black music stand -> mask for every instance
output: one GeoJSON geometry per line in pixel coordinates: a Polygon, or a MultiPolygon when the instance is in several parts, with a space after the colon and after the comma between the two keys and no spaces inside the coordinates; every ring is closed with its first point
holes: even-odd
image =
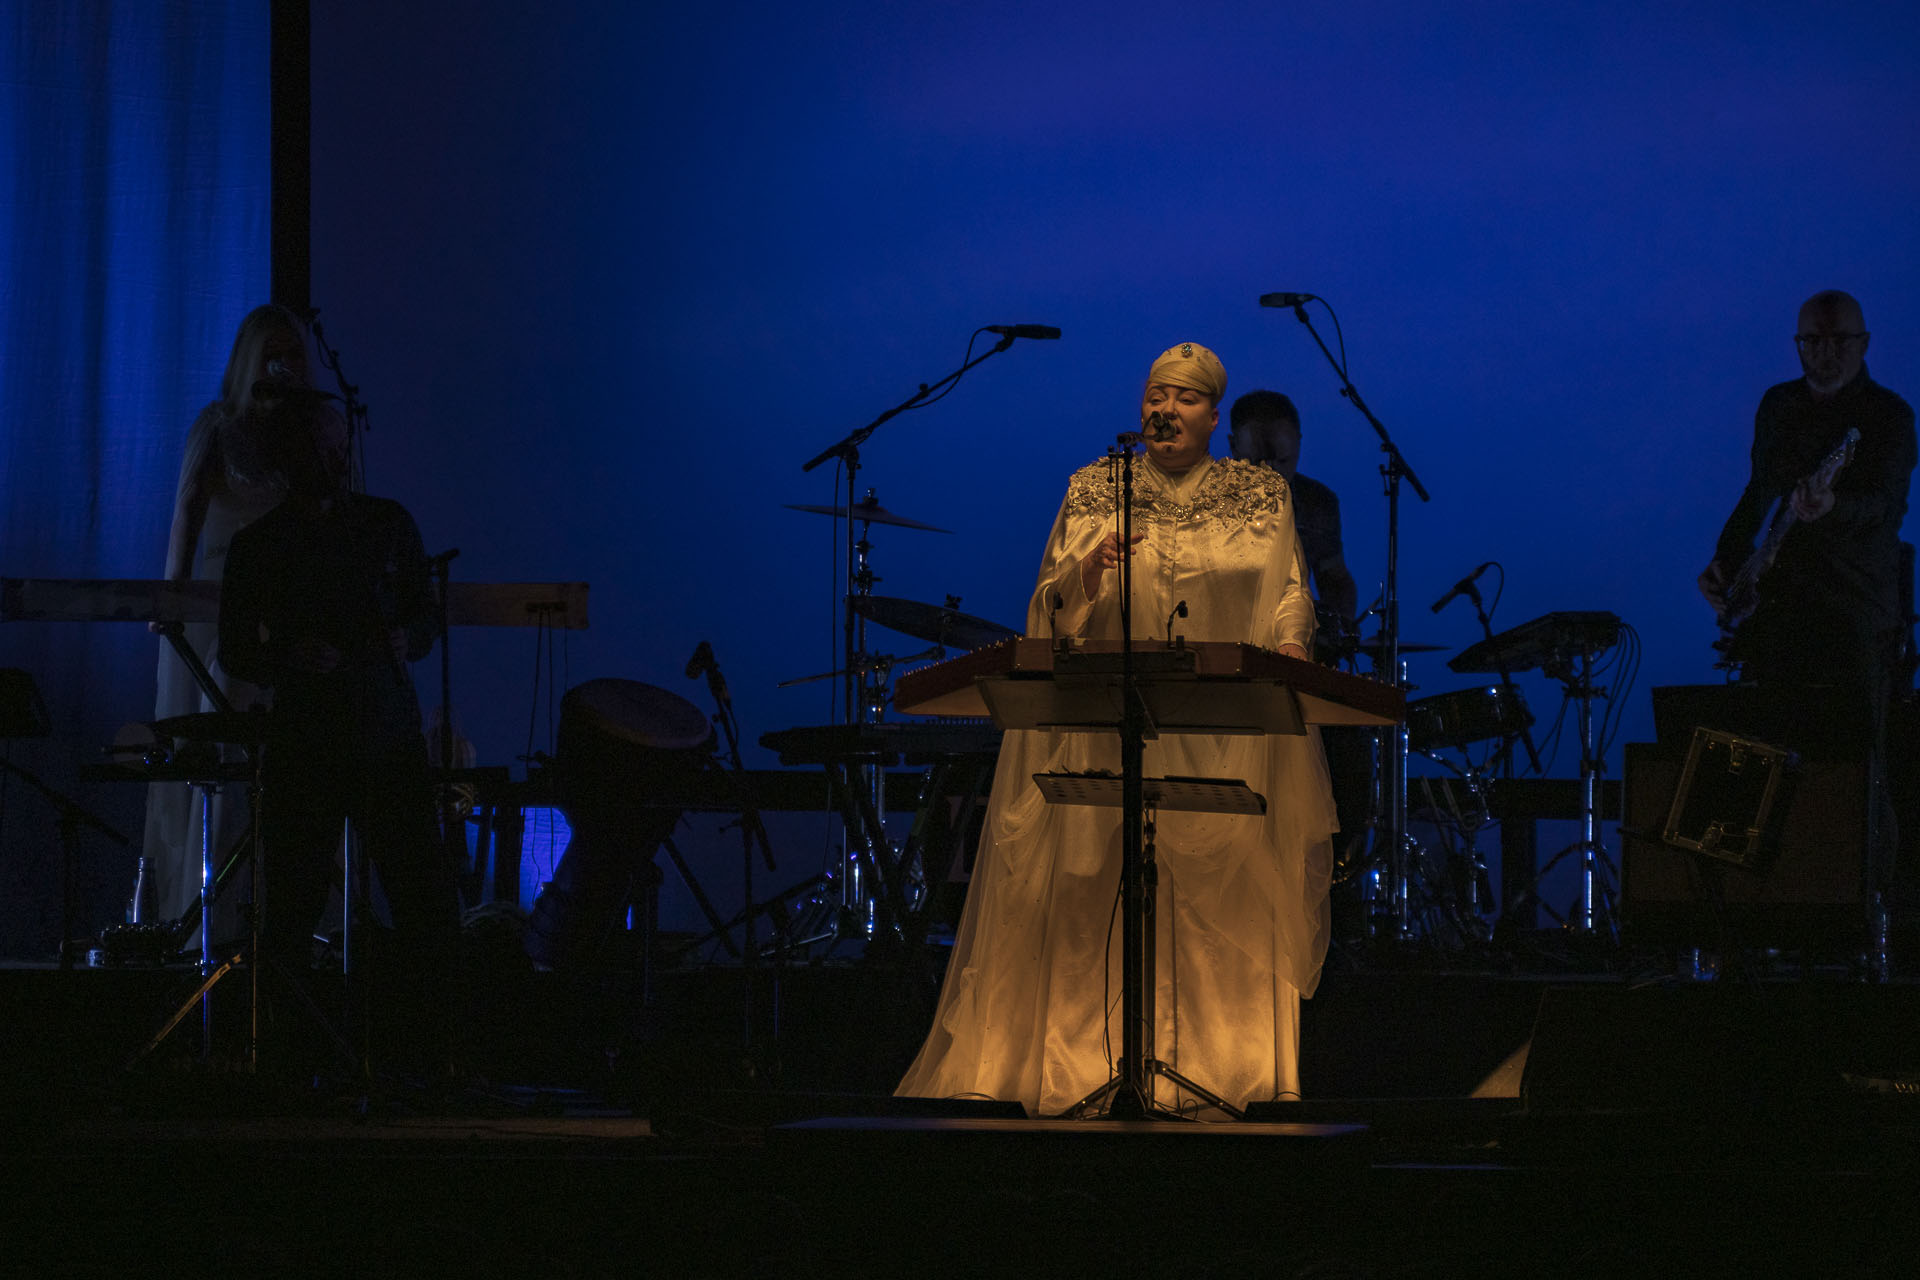
{"type": "MultiPolygon", "coordinates": [[[[1154,837],[1158,810],[1265,815],[1267,802],[1242,780],[1168,776],[1141,779],[1143,811],[1141,824],[1140,899],[1147,918],[1136,945],[1143,950],[1139,962],[1148,977],[1142,995],[1141,1019],[1149,1030],[1155,1025],[1156,1011],[1152,977],[1158,964],[1154,912],[1147,900],[1154,895],[1158,881],[1154,837]]],[[[1095,773],[1041,773],[1032,776],[1048,803],[1116,807],[1124,805],[1126,786],[1121,776],[1095,773]]],[[[1139,1077],[1147,1080],[1142,1114],[1156,1114],[1151,1093],[1152,1078],[1164,1078],[1235,1119],[1245,1118],[1241,1111],[1156,1056],[1150,1033],[1145,1043],[1137,1046],[1139,1077]]],[[[1104,1103],[1115,1118],[1127,1118],[1126,1091],[1134,1086],[1128,1072],[1121,1071],[1066,1111],[1065,1118],[1075,1118],[1104,1103]]]]}

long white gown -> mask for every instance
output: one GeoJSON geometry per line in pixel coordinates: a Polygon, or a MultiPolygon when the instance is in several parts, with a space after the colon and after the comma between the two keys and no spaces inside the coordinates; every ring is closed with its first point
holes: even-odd
{"type": "MultiPolygon", "coordinates": [[[[1038,771],[1119,769],[1118,736],[1015,731],[1005,736],[969,892],[932,1030],[896,1092],[912,1097],[982,1096],[1020,1101],[1034,1114],[1057,1114],[1107,1081],[1121,1044],[1118,909],[1122,837],[1118,809],[1047,804],[1030,778],[1038,771]]],[[[1329,935],[1328,893],[1334,809],[1317,730],[1296,736],[1166,736],[1146,743],[1146,774],[1241,778],[1268,800],[1265,816],[1159,813],[1155,1056],[1231,1104],[1298,1094],[1299,999],[1316,987],[1329,935]]],[[[1133,629],[1136,638],[1158,638],[1179,601],[1189,614],[1174,627],[1191,640],[1310,645],[1313,620],[1285,478],[1249,463],[1210,459],[1175,477],[1143,458],[1135,462],[1134,532],[1148,535],[1135,551],[1133,629]]],[[[1078,563],[1117,522],[1108,461],[1075,472],[1050,537],[1027,618],[1026,634],[1120,638],[1118,572],[1104,573],[1095,599],[1085,596],[1078,563]],[[1049,632],[1048,604],[1057,592],[1061,602],[1049,632]]],[[[1182,1107],[1193,1101],[1164,1080],[1154,1094],[1159,1105],[1182,1107]]]]}
{"type": "MultiPolygon", "coordinates": [[[[220,446],[223,409],[217,401],[200,412],[189,434],[176,501],[175,522],[184,518],[180,508],[190,476],[197,474],[207,493],[207,507],[188,576],[196,580],[221,581],[231,536],[281,502],[286,490],[276,474],[257,478],[233,463],[220,446]]],[[[143,850],[152,863],[156,907],[160,920],[178,919],[192,907],[200,889],[202,860],[200,794],[187,783],[149,784],[143,850]]],[[[215,709],[171,644],[162,640],[158,657],[155,720],[215,709]]],[[[230,701],[240,709],[268,703],[268,691],[228,676],[218,663],[217,626],[209,622],[188,624],[183,633],[230,701]]],[[[248,810],[244,786],[232,783],[213,796],[211,806],[215,868],[246,829],[248,810]]],[[[226,941],[245,931],[238,884],[216,908],[214,940],[226,941]]],[[[229,747],[225,754],[237,757],[240,749],[229,747]]]]}

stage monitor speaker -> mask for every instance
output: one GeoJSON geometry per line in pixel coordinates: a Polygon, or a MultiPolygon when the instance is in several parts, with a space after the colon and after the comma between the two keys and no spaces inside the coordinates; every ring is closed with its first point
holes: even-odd
{"type": "Polygon", "coordinates": [[[1631,940],[1655,944],[1711,947],[1748,946],[1850,950],[1865,946],[1868,788],[1866,762],[1856,759],[1804,761],[1784,771],[1758,858],[1751,867],[1736,866],[1667,844],[1662,838],[1683,771],[1686,749],[1635,743],[1626,745],[1621,868],[1621,921],[1631,940]],[[1724,903],[1723,918],[1714,904],[1724,903]]]}
{"type": "Polygon", "coordinates": [[[1543,991],[1521,1087],[1521,1099],[1528,1112],[1652,1110],[1715,1111],[1797,1107],[1854,1092],[1889,1092],[1920,1075],[1920,991],[1908,986],[1802,982],[1749,986],[1708,983],[1675,987],[1553,986],[1543,991]]]}

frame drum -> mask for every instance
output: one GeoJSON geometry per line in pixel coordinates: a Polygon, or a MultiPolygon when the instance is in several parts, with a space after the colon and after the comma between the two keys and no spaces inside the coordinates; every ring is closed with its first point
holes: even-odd
{"type": "Polygon", "coordinates": [[[552,880],[538,895],[528,926],[526,948],[534,962],[555,969],[575,968],[594,961],[634,898],[636,877],[646,877],[646,892],[659,873],[652,866],[653,853],[672,833],[682,810],[671,801],[678,784],[709,767],[716,734],[708,717],[690,702],[664,689],[631,680],[604,678],[577,685],[563,697],[555,763],[559,806],[568,819],[572,834],[552,880]]]}

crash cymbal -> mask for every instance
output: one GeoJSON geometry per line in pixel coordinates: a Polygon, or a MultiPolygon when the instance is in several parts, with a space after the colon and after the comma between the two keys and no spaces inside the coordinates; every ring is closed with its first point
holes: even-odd
{"type": "Polygon", "coordinates": [[[984,619],[961,613],[952,605],[937,606],[895,597],[855,596],[855,610],[877,624],[904,634],[950,647],[973,650],[1019,636],[1019,632],[984,619]]]}
{"type": "Polygon", "coordinates": [[[261,711],[227,712],[211,711],[181,715],[150,722],[157,735],[184,740],[253,745],[265,742],[268,713],[261,711]]]}
{"type": "Polygon", "coordinates": [[[785,504],[787,509],[810,513],[830,515],[841,518],[851,517],[860,521],[928,531],[948,533],[953,531],[898,515],[887,510],[876,501],[869,499],[853,504],[852,508],[797,504],[785,504]]]}

